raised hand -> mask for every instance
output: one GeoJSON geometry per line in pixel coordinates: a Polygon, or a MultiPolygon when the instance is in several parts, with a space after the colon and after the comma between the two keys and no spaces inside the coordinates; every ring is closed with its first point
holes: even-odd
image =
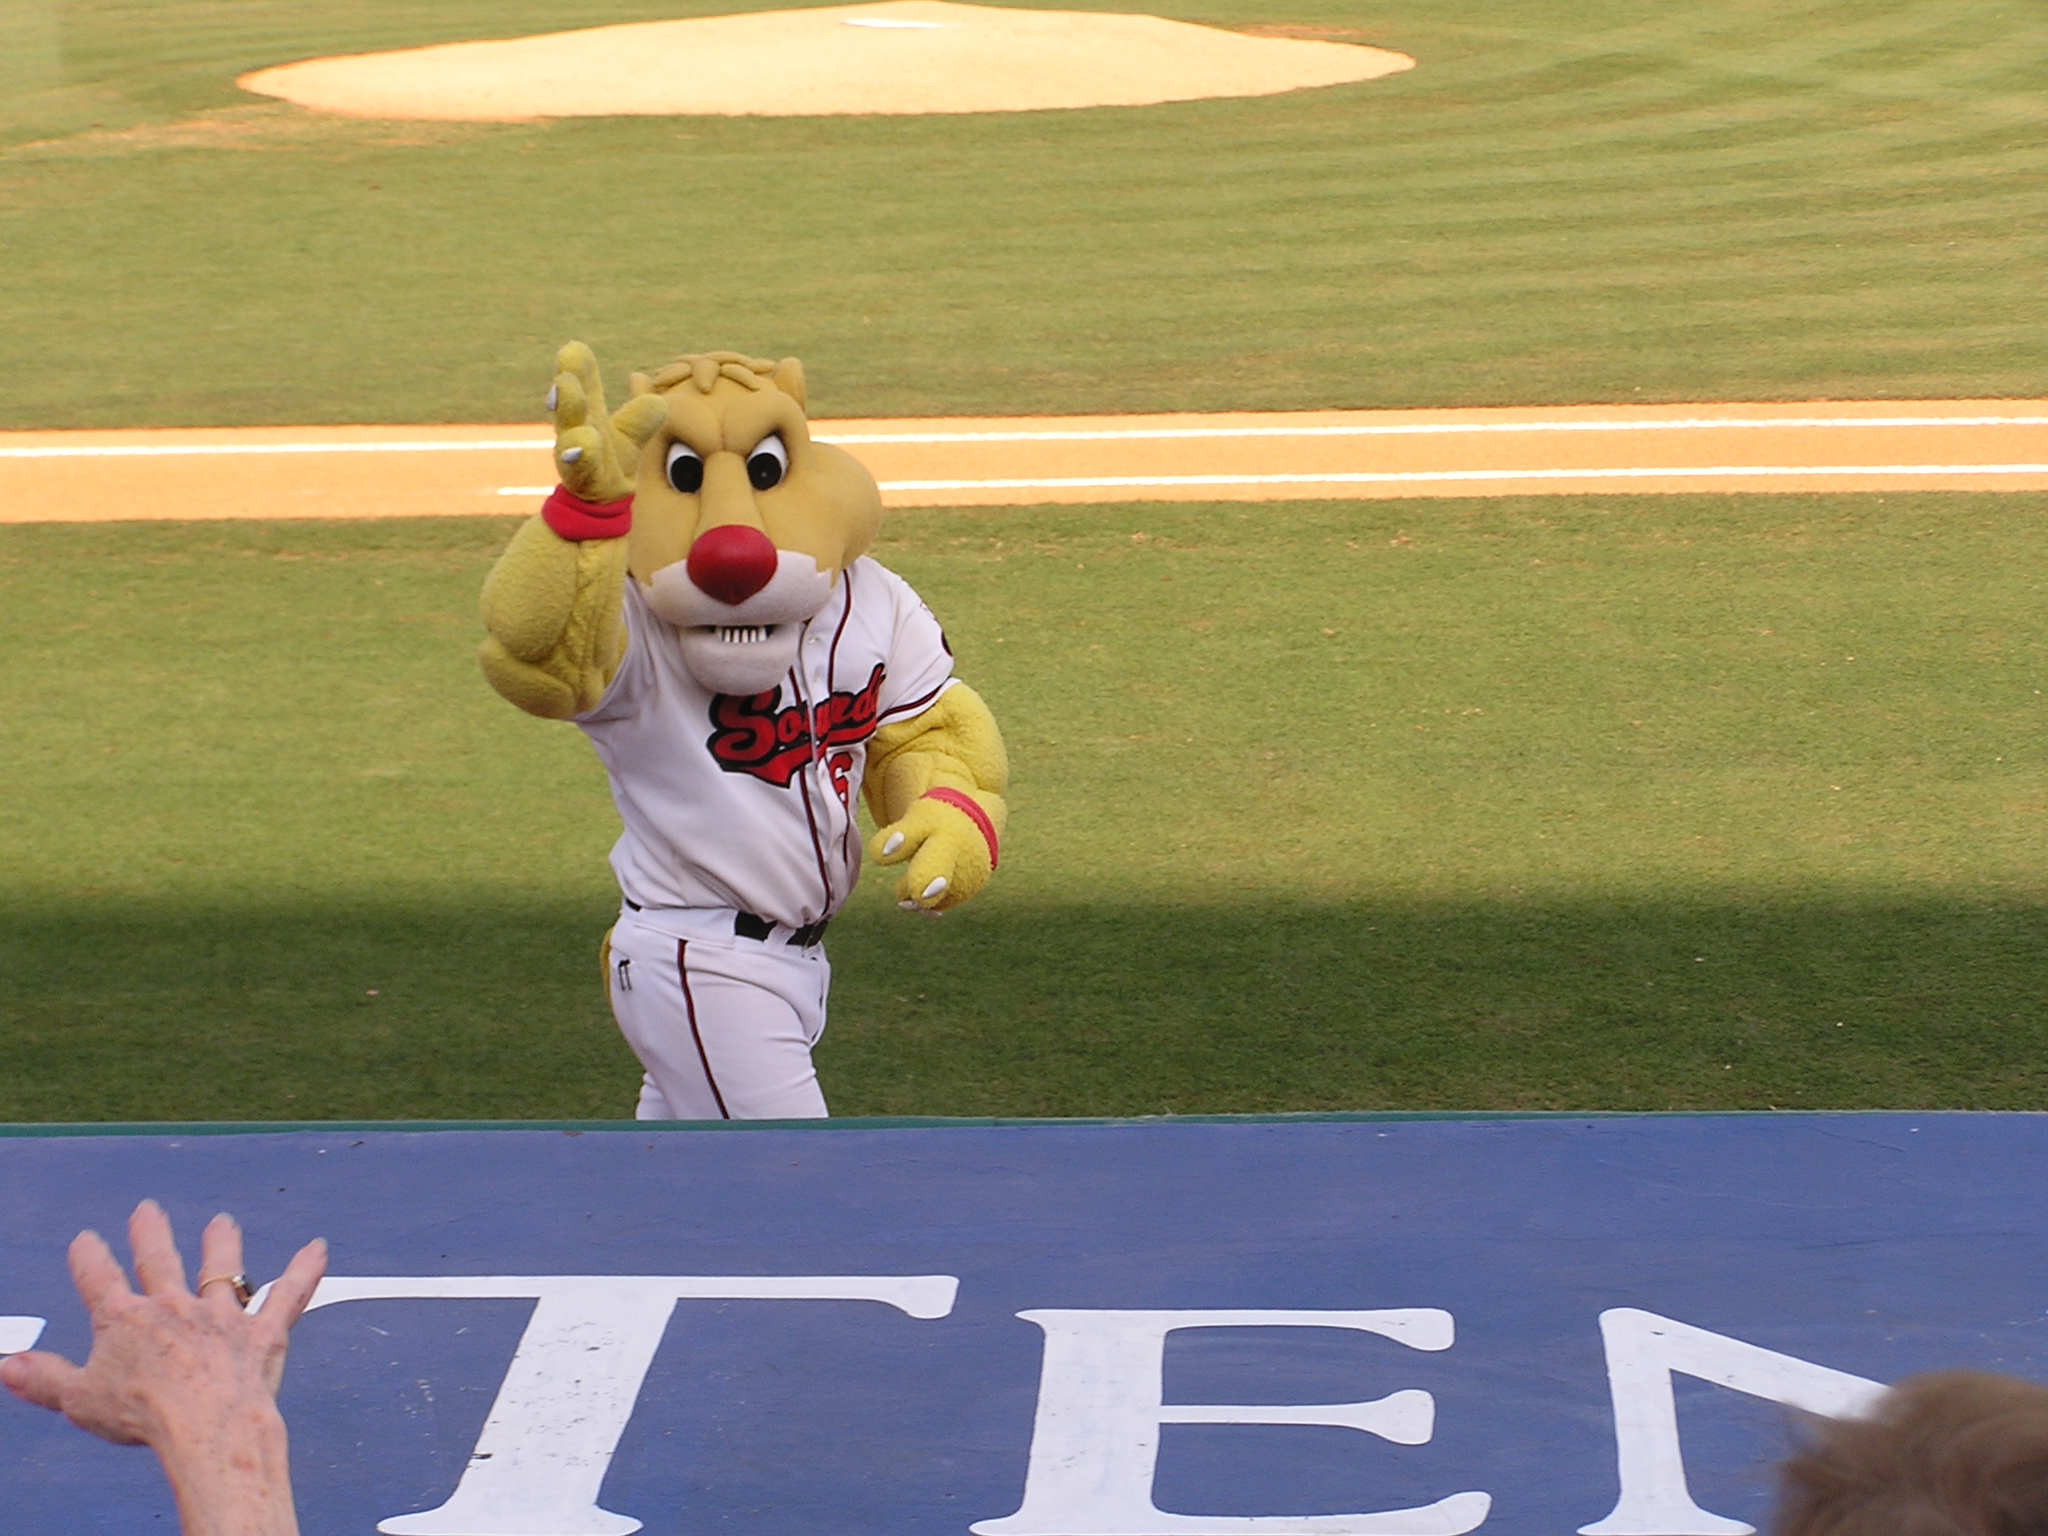
{"type": "Polygon", "coordinates": [[[579,341],[562,346],[556,358],[556,373],[546,399],[556,427],[555,462],[563,487],[585,501],[613,502],[633,494],[640,449],[666,418],[666,403],[653,393],[638,393],[614,415],[607,411],[602,381],[592,349],[579,341]]]}
{"type": "Polygon", "coordinates": [[[326,1246],[318,1240],[299,1250],[258,1311],[245,1311],[232,1280],[242,1276],[242,1234],[231,1216],[215,1216],[202,1237],[198,1294],[190,1290],[167,1216],[153,1201],[144,1201],[130,1218],[129,1233],[139,1294],[104,1241],[91,1230],[78,1235],[68,1251],[73,1280],[93,1322],[93,1347],[83,1368],[51,1352],[15,1354],[0,1365],[0,1381],[19,1397],[61,1414],[84,1430],[119,1444],[147,1444],[159,1454],[176,1495],[186,1536],[290,1536],[297,1531],[285,1461],[284,1427],[274,1407],[291,1328],[308,1304],[325,1270],[326,1246]]]}

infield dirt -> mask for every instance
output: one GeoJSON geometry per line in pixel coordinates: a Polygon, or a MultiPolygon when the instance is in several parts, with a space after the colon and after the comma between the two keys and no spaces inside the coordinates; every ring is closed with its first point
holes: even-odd
{"type": "MultiPolygon", "coordinates": [[[[837,420],[812,422],[813,436],[845,446],[874,472],[889,506],[1323,499],[1621,492],[2048,491],[2048,400],[1705,404],[1195,415],[837,420]]],[[[537,424],[132,430],[0,433],[0,523],[494,515],[524,510],[553,485],[550,434],[537,424]]]]}
{"type": "Polygon", "coordinates": [[[1221,97],[1252,97],[1368,80],[1414,67],[1414,59],[1393,51],[1305,37],[1259,36],[1139,14],[1027,10],[929,0],[884,0],[880,3],[650,22],[304,61],[245,74],[238,85],[318,111],[360,117],[488,121],[555,117],[669,115],[769,116],[942,114],[1143,105],[1221,97]]]}

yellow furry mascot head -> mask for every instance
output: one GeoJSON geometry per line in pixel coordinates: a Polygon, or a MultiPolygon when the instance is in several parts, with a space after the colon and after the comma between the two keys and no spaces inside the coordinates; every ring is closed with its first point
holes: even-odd
{"type": "Polygon", "coordinates": [[[771,364],[726,351],[685,357],[649,376],[633,376],[633,398],[617,421],[651,427],[639,450],[627,564],[655,613],[681,631],[685,663],[700,682],[718,692],[745,696],[773,685],[790,667],[801,626],[822,608],[839,573],[871,545],[883,512],[874,480],[852,456],[808,436],[802,367],[794,358],[771,364]]]}

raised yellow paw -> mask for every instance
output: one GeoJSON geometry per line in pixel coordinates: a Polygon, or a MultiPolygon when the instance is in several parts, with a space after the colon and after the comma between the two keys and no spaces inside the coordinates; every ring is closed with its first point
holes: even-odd
{"type": "Polygon", "coordinates": [[[615,414],[607,412],[602,382],[594,355],[586,344],[571,341],[558,351],[555,375],[545,401],[556,426],[555,462],[562,484],[572,494],[588,502],[614,502],[634,494],[639,449],[667,416],[666,402],[653,393],[637,394],[615,414]]]}
{"type": "Polygon", "coordinates": [[[988,883],[997,862],[997,834],[994,820],[980,798],[958,790],[940,789],[915,800],[901,818],[877,831],[869,845],[870,856],[883,865],[908,864],[894,891],[902,909],[937,915],[968,900],[988,883]]]}

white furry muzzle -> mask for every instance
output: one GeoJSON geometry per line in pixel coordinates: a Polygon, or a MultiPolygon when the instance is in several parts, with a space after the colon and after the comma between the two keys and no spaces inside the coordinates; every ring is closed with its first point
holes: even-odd
{"type": "Polygon", "coordinates": [[[697,681],[713,692],[745,697],[772,689],[795,662],[803,624],[820,612],[832,593],[832,574],[820,571],[812,556],[778,549],[777,570],[766,586],[739,604],[728,604],[706,594],[690,578],[683,560],[657,570],[646,590],[647,603],[656,615],[677,628],[684,664],[697,681]]]}

